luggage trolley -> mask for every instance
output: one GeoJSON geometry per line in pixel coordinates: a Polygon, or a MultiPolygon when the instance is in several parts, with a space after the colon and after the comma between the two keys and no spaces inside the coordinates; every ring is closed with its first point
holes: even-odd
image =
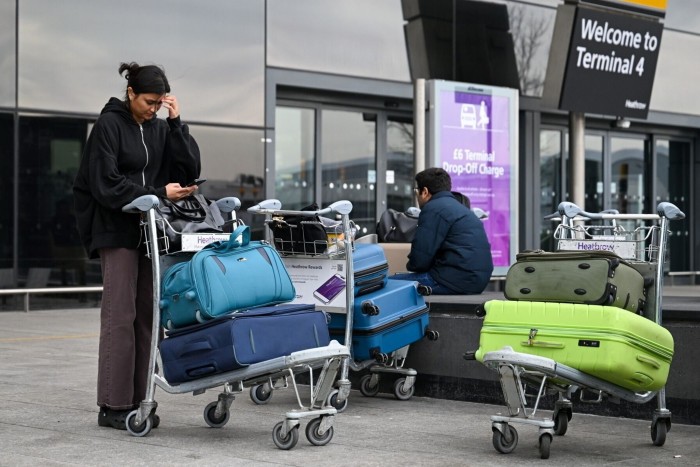
{"type": "MultiPolygon", "coordinates": [[[[507,454],[516,448],[518,441],[517,431],[510,423],[524,423],[539,427],[539,450],[541,459],[548,459],[553,435],[565,435],[572,416],[572,397],[579,390],[581,402],[599,403],[606,397],[643,404],[657,396],[658,407],[652,415],[651,436],[654,445],[662,446],[671,427],[671,412],[666,408],[665,387],[655,391],[636,392],[588,374],[545,357],[514,351],[512,347],[506,346],[501,350],[485,352],[482,364],[498,372],[508,412],[492,416],[493,445],[497,451],[507,454]],[[551,418],[536,418],[539,403],[544,395],[559,394],[551,418]]],[[[594,249],[602,244],[630,262],[644,277],[647,287],[647,302],[642,316],[660,325],[662,321],[662,295],[664,262],[667,256],[668,225],[670,221],[683,219],[686,215],[671,203],[663,202],[658,205],[656,214],[620,214],[612,210],[599,213],[587,213],[572,203],[564,202],[559,205],[557,213],[547,217],[560,222],[554,234],[559,250],[581,249],[581,245],[586,249],[594,249]],[[591,221],[602,221],[602,225],[586,225],[591,221]]],[[[538,329],[531,329],[528,342],[534,341],[538,329]]],[[[484,310],[479,310],[479,316],[485,316],[484,310]]]]}
{"type": "MultiPolygon", "coordinates": [[[[248,210],[250,212],[267,215],[266,224],[275,222],[278,229],[286,229],[284,238],[273,235],[274,246],[283,258],[344,259],[345,306],[343,311],[345,315],[344,340],[346,344],[352,342],[353,320],[355,301],[353,227],[349,217],[352,207],[348,201],[338,201],[324,210],[308,211],[295,211],[274,209],[276,200],[268,200],[248,210]],[[326,238],[321,240],[305,237],[304,224],[321,224],[327,233],[326,238]],[[292,216],[298,219],[307,219],[295,224],[288,224],[283,220],[283,216],[292,216]],[[325,217],[330,211],[341,215],[341,222],[325,217]],[[349,206],[341,208],[346,202],[349,206]]],[[[417,372],[414,368],[403,368],[410,344],[389,353],[375,352],[371,358],[357,361],[352,357],[342,364],[337,390],[332,393],[329,402],[341,412],[347,408],[347,399],[351,384],[348,379],[349,370],[356,371],[368,370],[369,374],[364,375],[359,382],[362,395],[369,397],[375,396],[379,390],[380,374],[391,374],[400,376],[393,383],[394,394],[398,400],[408,400],[414,395],[417,372]]],[[[251,390],[251,398],[257,403],[265,403],[274,388],[274,381],[251,390]]],[[[380,314],[379,308],[369,300],[360,304],[363,314],[368,317],[380,314]]],[[[415,287],[419,295],[429,295],[430,288],[416,283],[415,287]]],[[[436,340],[439,335],[437,331],[426,329],[423,334],[431,340],[436,340]]],[[[418,322],[419,318],[415,318],[414,324],[418,322]]],[[[320,282],[313,286],[321,286],[320,282]]],[[[423,311],[427,314],[427,306],[423,311]]]]}
{"type": "MultiPolygon", "coordinates": [[[[284,420],[276,424],[272,431],[272,438],[277,447],[284,450],[292,449],[298,442],[298,430],[301,418],[314,417],[306,426],[306,436],[310,443],[319,446],[327,444],[333,438],[333,422],[337,409],[327,404],[341,363],[349,356],[348,348],[332,340],[329,345],[295,352],[238,369],[177,384],[170,384],[161,373],[163,367],[159,352],[160,316],[160,297],[162,273],[169,267],[176,263],[189,260],[194,253],[190,251],[169,252],[167,238],[164,242],[158,232],[157,223],[162,221],[155,215],[160,202],[155,195],[145,195],[124,206],[122,211],[142,214],[142,226],[145,232],[147,255],[152,259],[153,277],[153,327],[146,396],[137,409],[129,413],[126,420],[127,431],[132,435],[140,437],[148,434],[153,427],[153,414],[158,404],[154,399],[156,386],[171,394],[192,393],[197,396],[209,389],[224,387],[216,401],[209,403],[204,410],[204,420],[211,428],[223,427],[229,420],[231,406],[236,394],[248,388],[270,380],[289,380],[297,395],[298,409],[286,412],[284,420]],[[304,405],[294,376],[308,372],[311,385],[308,404],[304,405]],[[314,370],[320,369],[318,373],[314,386],[314,370]]],[[[240,208],[240,201],[232,196],[218,200],[216,204],[224,214],[228,213],[236,223],[235,211],[240,208]]]]}
{"type": "MultiPolygon", "coordinates": [[[[247,209],[251,214],[266,215],[266,226],[276,218],[290,230],[288,239],[272,237],[274,246],[283,258],[288,257],[307,258],[312,260],[329,259],[344,260],[344,278],[346,297],[344,310],[347,314],[344,342],[350,343],[353,323],[354,284],[353,255],[352,241],[354,236],[353,225],[348,217],[353,207],[351,202],[346,200],[337,201],[322,210],[306,211],[282,210],[280,200],[269,199],[247,209]],[[306,238],[302,227],[306,224],[318,224],[322,225],[327,234],[323,240],[306,238]],[[294,216],[301,219],[298,225],[292,225],[278,219],[284,216],[294,216]],[[327,217],[331,215],[339,215],[341,219],[339,222],[327,217]]],[[[340,366],[340,375],[337,382],[337,388],[328,393],[327,402],[339,412],[345,410],[351,387],[348,377],[349,351],[340,366]]],[[[270,378],[266,381],[250,388],[250,397],[257,404],[264,404],[268,402],[274,390],[286,386],[280,379],[270,378]]]]}

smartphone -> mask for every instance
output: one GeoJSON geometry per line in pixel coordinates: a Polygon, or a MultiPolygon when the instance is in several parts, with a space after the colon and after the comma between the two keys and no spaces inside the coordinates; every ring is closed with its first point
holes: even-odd
{"type": "Polygon", "coordinates": [[[315,297],[325,304],[329,303],[344,289],[346,284],[344,276],[339,274],[335,274],[320,286],[313,294],[315,297]]]}
{"type": "Polygon", "coordinates": [[[204,179],[196,179],[191,182],[187,185],[187,187],[196,186],[194,185],[198,186],[202,184],[208,180],[206,179],[202,178],[204,179]]]}

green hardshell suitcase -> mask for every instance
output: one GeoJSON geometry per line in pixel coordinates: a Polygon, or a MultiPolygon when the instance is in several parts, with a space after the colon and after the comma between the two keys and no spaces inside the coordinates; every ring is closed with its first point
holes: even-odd
{"type": "Polygon", "coordinates": [[[565,303],[492,300],[485,303],[484,308],[486,313],[480,335],[480,341],[476,359],[482,362],[485,353],[502,349],[506,346],[512,347],[514,351],[549,358],[557,362],[634,392],[658,390],[665,386],[674,350],[673,338],[668,330],[652,321],[616,307],[565,303]]]}
{"type": "Polygon", "coordinates": [[[514,300],[564,302],[616,306],[639,314],[643,313],[646,302],[644,277],[634,267],[614,253],[605,251],[566,251],[548,252],[538,250],[518,253],[517,260],[509,269],[506,278],[504,294],[507,299],[514,300]]]}

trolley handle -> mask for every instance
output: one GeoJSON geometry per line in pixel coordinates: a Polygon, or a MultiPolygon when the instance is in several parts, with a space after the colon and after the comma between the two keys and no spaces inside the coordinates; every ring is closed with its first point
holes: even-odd
{"type": "Polygon", "coordinates": [[[557,212],[545,216],[545,219],[560,220],[563,218],[568,218],[572,220],[581,220],[585,219],[594,220],[612,220],[616,219],[641,220],[652,220],[664,217],[670,220],[680,220],[685,218],[685,214],[676,206],[672,203],[668,202],[661,202],[657,207],[657,214],[620,214],[618,210],[612,209],[605,210],[598,213],[591,213],[585,211],[572,202],[561,202],[558,207],[557,212]]]}
{"type": "Polygon", "coordinates": [[[343,200],[335,202],[323,209],[312,211],[303,211],[281,210],[281,202],[276,199],[268,199],[248,208],[246,211],[257,214],[288,215],[305,216],[303,217],[326,216],[333,213],[336,213],[342,215],[348,215],[352,210],[352,203],[347,200],[343,200]]]}
{"type": "Polygon", "coordinates": [[[216,205],[217,205],[221,212],[228,213],[239,210],[241,206],[241,201],[236,197],[226,197],[220,199],[216,201],[216,205]]]}
{"type": "Polygon", "coordinates": [[[144,195],[137,198],[131,202],[121,208],[123,212],[132,213],[145,212],[150,210],[159,206],[159,201],[157,196],[148,194],[150,195],[144,195]]]}
{"type": "Polygon", "coordinates": [[[669,202],[661,202],[657,207],[657,211],[659,216],[668,218],[670,220],[680,220],[686,217],[684,213],[675,205],[669,202]]]}

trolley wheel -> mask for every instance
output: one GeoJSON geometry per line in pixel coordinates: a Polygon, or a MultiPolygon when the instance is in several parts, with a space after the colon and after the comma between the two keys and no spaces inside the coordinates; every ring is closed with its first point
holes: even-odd
{"type": "Polygon", "coordinates": [[[200,310],[196,310],[195,317],[198,323],[205,323],[206,321],[203,317],[200,310]]]}
{"type": "Polygon", "coordinates": [[[553,419],[554,423],[554,434],[559,436],[563,436],[567,432],[568,426],[568,419],[569,421],[568,415],[566,411],[559,411],[553,419]]]}
{"type": "Polygon", "coordinates": [[[432,290],[430,286],[419,284],[417,287],[417,292],[422,296],[428,296],[432,294],[432,290]]]}
{"type": "Polygon", "coordinates": [[[308,441],[312,444],[316,446],[323,446],[329,443],[333,437],[334,431],[332,426],[322,435],[319,434],[319,428],[322,421],[323,417],[319,417],[311,420],[307,425],[305,430],[308,441]]]}
{"type": "Polygon", "coordinates": [[[250,397],[253,402],[258,405],[262,405],[267,404],[270,400],[272,396],[273,391],[272,387],[266,390],[265,384],[259,384],[261,385],[256,385],[250,388],[250,397]]]}
{"type": "Polygon", "coordinates": [[[552,440],[552,436],[546,433],[539,436],[539,443],[540,459],[548,459],[550,456],[550,449],[552,440]]]}
{"type": "Polygon", "coordinates": [[[135,420],[137,414],[137,410],[132,410],[127,416],[125,421],[127,430],[132,436],[141,437],[148,435],[152,428],[152,420],[150,416],[140,425],[136,425],[135,420]]]}
{"type": "Polygon", "coordinates": [[[167,320],[166,322],[166,326],[165,326],[167,330],[173,330],[174,327],[172,322],[171,320],[167,320]]]}
{"type": "Polygon", "coordinates": [[[654,446],[662,446],[665,444],[668,427],[666,423],[663,419],[658,419],[651,427],[651,436],[654,446]]]}
{"type": "Polygon", "coordinates": [[[290,450],[297,444],[298,440],[298,425],[290,430],[284,439],[281,435],[284,422],[283,420],[275,425],[272,431],[272,436],[274,444],[280,449],[285,450],[290,450]]]}
{"type": "Polygon", "coordinates": [[[372,375],[366,375],[361,378],[360,383],[360,391],[364,396],[368,397],[372,397],[377,395],[379,391],[379,383],[377,380],[377,384],[373,386],[371,384],[372,375]]]}
{"type": "Polygon", "coordinates": [[[517,430],[511,425],[506,425],[506,429],[507,435],[502,434],[498,429],[492,427],[493,435],[493,447],[499,452],[505,454],[509,454],[516,448],[518,441],[518,437],[517,430]]]}
{"type": "Polygon", "coordinates": [[[406,389],[406,378],[402,378],[397,379],[394,383],[393,388],[395,397],[400,400],[409,400],[413,395],[415,391],[415,385],[412,385],[410,388],[406,389]]]}
{"type": "Polygon", "coordinates": [[[327,404],[333,407],[340,413],[344,412],[348,406],[348,397],[341,403],[338,402],[338,395],[339,391],[337,389],[332,391],[329,395],[327,400],[327,404]]]}
{"type": "Polygon", "coordinates": [[[216,417],[216,409],[218,402],[214,401],[206,406],[203,413],[205,422],[212,428],[219,428],[224,426],[228,421],[231,413],[227,410],[220,417],[216,417]]]}

